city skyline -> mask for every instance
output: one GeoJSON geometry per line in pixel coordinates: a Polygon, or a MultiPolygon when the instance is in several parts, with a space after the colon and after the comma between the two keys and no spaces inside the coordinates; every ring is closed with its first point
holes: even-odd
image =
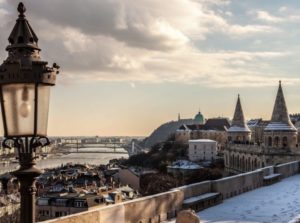
{"type": "MultiPolygon", "coordinates": [[[[148,135],[163,122],[177,119],[178,112],[182,118],[192,118],[200,109],[206,118],[222,116],[232,118],[237,95],[239,92],[246,118],[259,118],[270,119],[275,99],[278,81],[282,80],[283,88],[290,113],[300,112],[300,106],[296,104],[300,100],[299,91],[300,79],[297,72],[300,51],[298,46],[300,17],[298,16],[300,3],[296,1],[283,2],[277,1],[205,1],[174,1],[172,5],[159,1],[140,1],[137,5],[132,1],[101,1],[91,0],[82,2],[78,0],[68,1],[47,0],[42,2],[24,1],[29,11],[28,18],[40,40],[43,59],[61,64],[61,74],[51,96],[48,135],[97,135],[101,136],[112,135],[148,135]]],[[[0,26],[3,31],[0,36],[1,60],[7,56],[4,50],[8,43],[7,39],[16,18],[15,8],[18,1],[0,0],[0,26]]]]}

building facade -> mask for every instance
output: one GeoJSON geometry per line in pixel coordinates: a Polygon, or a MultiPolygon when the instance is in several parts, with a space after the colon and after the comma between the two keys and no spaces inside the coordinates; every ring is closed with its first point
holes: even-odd
{"type": "Polygon", "coordinates": [[[243,118],[244,116],[239,97],[236,108],[233,121],[231,126],[228,131],[228,142],[225,148],[224,153],[225,169],[230,173],[238,173],[245,172],[270,165],[274,165],[287,162],[298,160],[300,156],[298,145],[298,131],[292,123],[289,116],[282,88],[280,81],[273,110],[272,116],[270,121],[261,121],[261,123],[256,125],[251,122],[250,123],[255,131],[249,132],[249,128],[243,118]],[[239,131],[231,131],[232,128],[239,131]]]}
{"type": "Polygon", "coordinates": [[[189,150],[188,152],[189,160],[194,162],[197,161],[212,161],[216,159],[217,153],[217,142],[213,140],[205,139],[198,139],[196,140],[189,140],[189,150]]]}
{"type": "Polygon", "coordinates": [[[229,120],[226,118],[211,118],[213,119],[208,119],[204,124],[184,125],[180,126],[180,128],[176,130],[175,135],[175,141],[179,143],[188,144],[189,140],[204,139],[208,139],[213,140],[217,142],[217,150],[221,151],[223,150],[227,140],[227,135],[226,131],[230,126],[229,120]]]}

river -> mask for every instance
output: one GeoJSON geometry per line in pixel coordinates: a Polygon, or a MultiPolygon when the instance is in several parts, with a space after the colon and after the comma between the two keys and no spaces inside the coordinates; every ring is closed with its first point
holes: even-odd
{"type": "MultiPolygon", "coordinates": [[[[80,148],[79,151],[83,150],[88,152],[90,153],[74,153],[64,154],[60,153],[53,155],[52,155],[46,159],[42,159],[37,161],[37,167],[41,169],[57,167],[67,163],[93,164],[94,165],[107,164],[111,159],[124,158],[128,158],[128,154],[113,153],[111,149],[101,148],[80,148]],[[102,151],[106,153],[99,153],[99,151],[102,151]]],[[[9,164],[0,166],[0,174],[16,169],[18,165],[17,163],[11,163],[9,164]]],[[[118,152],[126,152],[123,148],[119,148],[115,150],[118,152]]],[[[78,149],[74,148],[69,149],[74,152],[78,149]]]]}

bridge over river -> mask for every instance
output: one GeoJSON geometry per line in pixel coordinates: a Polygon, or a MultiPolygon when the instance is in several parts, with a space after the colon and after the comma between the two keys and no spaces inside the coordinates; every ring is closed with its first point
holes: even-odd
{"type": "Polygon", "coordinates": [[[115,151],[109,150],[111,151],[104,151],[106,150],[102,151],[101,150],[97,151],[86,151],[82,149],[81,149],[77,151],[68,150],[70,151],[63,152],[66,153],[84,153],[82,154],[87,153],[107,153],[122,154],[127,154],[129,153],[125,150],[123,151],[115,151]]]}
{"type": "Polygon", "coordinates": [[[62,152],[67,153],[109,153],[124,154],[128,154],[128,150],[130,147],[130,145],[122,143],[84,143],[78,142],[80,143],[65,143],[60,145],[60,148],[62,152]]]}

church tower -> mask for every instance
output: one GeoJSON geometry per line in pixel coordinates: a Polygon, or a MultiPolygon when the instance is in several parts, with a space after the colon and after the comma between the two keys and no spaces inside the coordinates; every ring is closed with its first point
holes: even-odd
{"type": "Polygon", "coordinates": [[[270,122],[264,130],[264,136],[265,146],[269,148],[274,148],[287,149],[296,148],[297,140],[297,130],[292,123],[289,116],[281,84],[281,81],[279,81],[279,85],[275,102],[273,110],[272,117],[270,122]]]}
{"type": "Polygon", "coordinates": [[[234,116],[230,127],[227,132],[228,134],[228,141],[231,142],[243,143],[250,142],[251,136],[251,131],[248,127],[245,120],[244,115],[241,104],[240,98],[239,94],[238,96],[237,103],[235,109],[234,116]]]}

